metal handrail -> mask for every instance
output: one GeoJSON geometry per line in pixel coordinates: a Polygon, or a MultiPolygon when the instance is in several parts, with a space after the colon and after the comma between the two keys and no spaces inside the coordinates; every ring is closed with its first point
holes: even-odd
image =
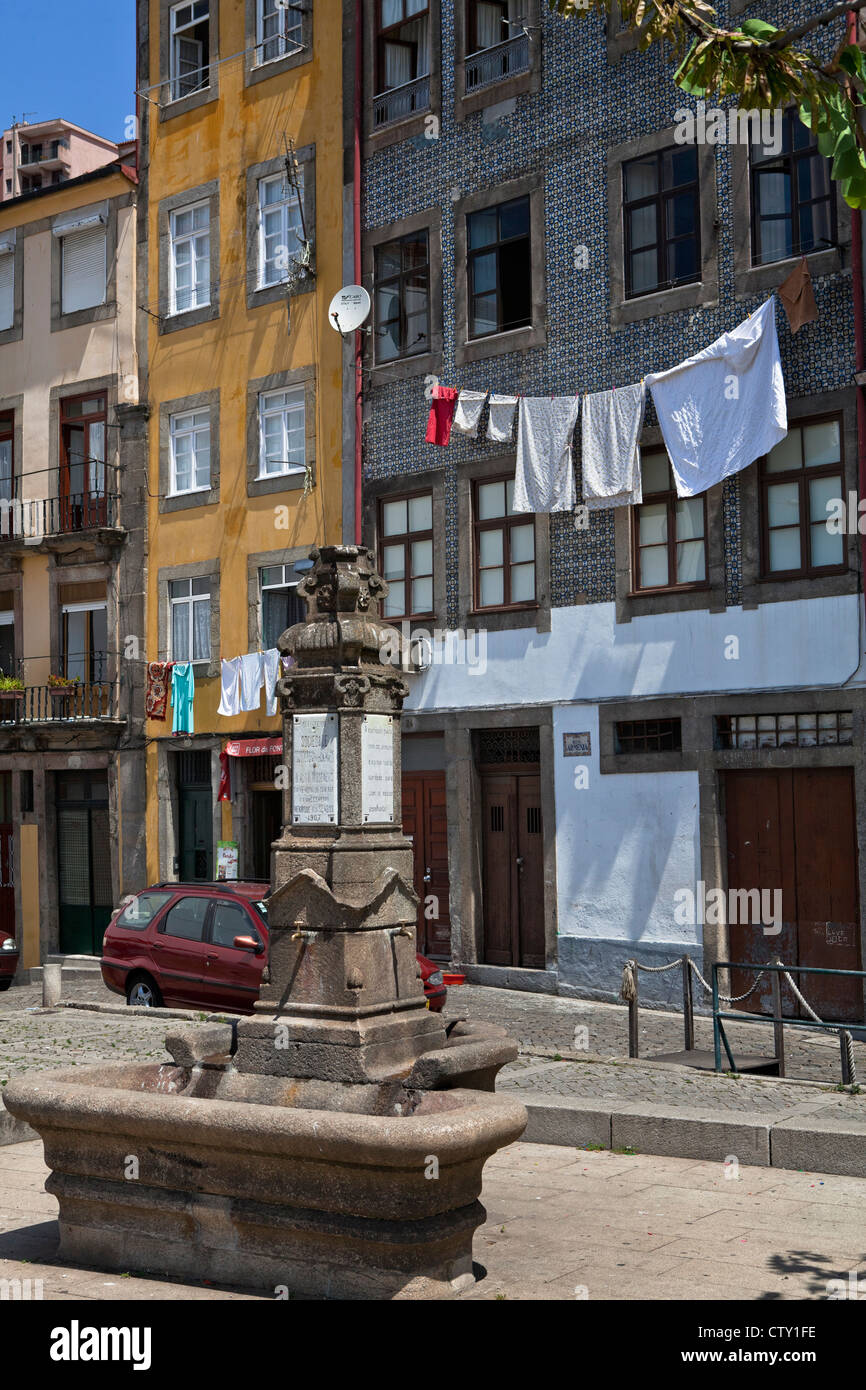
{"type": "Polygon", "coordinates": [[[0,692],[0,726],[7,727],[22,725],[68,723],[112,718],[116,717],[117,703],[117,682],[73,682],[66,686],[32,685],[15,692],[0,692]]]}
{"type": "Polygon", "coordinates": [[[431,74],[424,75],[374,96],[374,128],[380,127],[417,112],[427,110],[430,104],[429,87],[431,74]]]}
{"type": "Polygon", "coordinates": [[[465,60],[465,90],[467,94],[476,91],[512,75],[529,71],[529,42],[527,34],[520,34],[467,56],[465,60]]]}
{"type": "Polygon", "coordinates": [[[36,545],[45,537],[80,533],[87,530],[117,527],[119,493],[100,489],[90,489],[85,491],[50,497],[7,500],[0,498],[0,541],[25,541],[36,545]]]}

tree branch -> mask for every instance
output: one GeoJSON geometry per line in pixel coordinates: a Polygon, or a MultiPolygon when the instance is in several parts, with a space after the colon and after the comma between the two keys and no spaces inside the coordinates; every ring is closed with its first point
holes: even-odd
{"type": "Polygon", "coordinates": [[[840,0],[842,1],[821,14],[805,21],[799,26],[783,31],[772,40],[768,46],[772,49],[777,49],[789,46],[793,42],[817,28],[827,26],[836,19],[844,16],[851,12],[858,12],[866,8],[866,0],[840,0]]]}

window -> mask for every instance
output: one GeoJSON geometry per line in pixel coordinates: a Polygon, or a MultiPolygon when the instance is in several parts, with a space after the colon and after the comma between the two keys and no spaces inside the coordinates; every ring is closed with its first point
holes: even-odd
{"type": "Polygon", "coordinates": [[[14,617],[13,611],[0,611],[0,674],[7,676],[16,676],[14,617]]]}
{"type": "Polygon", "coordinates": [[[210,489],[210,410],[203,410],[174,415],[170,420],[171,495],[175,495],[210,489]]]}
{"type": "Polygon", "coordinates": [[[108,524],[108,500],[106,490],[106,398],[103,394],[89,397],[63,399],[60,404],[61,455],[59,513],[59,530],[67,532],[108,524]]]}
{"type": "Polygon", "coordinates": [[[193,941],[202,941],[204,925],[211,900],[203,896],[189,896],[181,899],[167,912],[162,930],[165,935],[193,941]]]}
{"type": "Polygon", "coordinates": [[[305,431],[305,407],[304,386],[262,393],[259,397],[260,438],[259,477],[264,478],[303,471],[306,464],[305,431]]]}
{"type": "Polygon", "coordinates": [[[617,754],[672,751],[681,751],[681,722],[679,718],[669,718],[654,720],[626,721],[617,722],[615,726],[615,746],[617,754]]]}
{"type": "Polygon", "coordinates": [[[408,235],[375,248],[376,362],[386,362],[428,351],[430,346],[429,287],[430,279],[428,233],[423,231],[408,235]]]}
{"type": "Polygon", "coordinates": [[[170,313],[177,314],[209,305],[210,301],[210,209],[208,201],[172,212],[170,216],[171,268],[170,313]]]}
{"type": "Polygon", "coordinates": [[[140,894],[132,900],[115,920],[115,926],[133,930],[144,930],[158,914],[166,903],[172,896],[171,892],[153,892],[140,894]]]}
{"type": "Polygon", "coordinates": [[[513,75],[528,72],[530,65],[530,37],[526,27],[528,6],[520,0],[466,0],[467,10],[465,89],[467,94],[482,89],[513,75]]]}
{"type": "Polygon", "coordinates": [[[256,63],[267,63],[291,54],[302,46],[303,14],[300,5],[292,0],[257,0],[257,42],[256,63]]]}
{"type": "Polygon", "coordinates": [[[533,519],[513,512],[513,477],[474,483],[473,512],[474,519],[475,605],[477,609],[534,605],[536,600],[535,577],[535,536],[533,519]]]}
{"type": "Polygon", "coordinates": [[[100,684],[108,680],[108,644],[107,607],[105,603],[85,603],[64,604],[62,610],[62,671],[65,678],[89,684],[100,684]]]}
{"type": "Polygon", "coordinates": [[[0,414],[0,501],[12,501],[15,495],[14,446],[14,414],[0,414]]]}
{"type": "Polygon", "coordinates": [[[173,580],[169,582],[169,589],[171,646],[170,659],[177,662],[194,661],[210,661],[211,585],[209,578],[173,580]]]}
{"type": "Polygon", "coordinates": [[[667,148],[623,163],[623,207],[626,296],[630,298],[698,280],[701,268],[697,148],[693,146],[667,148]]]}
{"type": "Polygon", "coordinates": [[[433,585],[433,499],[431,491],[392,500],[381,500],[379,506],[379,529],[381,553],[380,570],[389,587],[389,592],[384,602],[383,617],[390,618],[432,616],[434,608],[433,585]]]}
{"type": "Polygon", "coordinates": [[[782,128],[782,153],[777,154],[758,143],[751,145],[752,265],[763,265],[834,245],[836,238],[835,202],[830,175],[830,163],[818,151],[816,140],[793,108],[785,111],[782,128]]]}
{"type": "Polygon", "coordinates": [[[377,96],[374,109],[374,123],[377,127],[426,109],[429,105],[430,33],[428,0],[377,0],[377,28],[375,58],[375,81],[377,96]]]}
{"type": "Polygon", "coordinates": [[[286,173],[260,179],[258,183],[258,204],[259,250],[258,287],[262,288],[285,282],[291,259],[296,258],[305,239],[301,206],[303,194],[303,170],[299,170],[299,185],[297,190],[290,186],[286,173]]]}
{"type": "Polygon", "coordinates": [[[756,748],[809,747],[835,745],[851,745],[853,741],[853,711],[814,712],[756,715],[720,715],[716,717],[716,746],[721,749],[756,748]]]}
{"type": "Polygon", "coordinates": [[[62,228],[55,233],[62,238],[61,257],[61,314],[69,314],[106,303],[106,230],[100,218],[97,224],[78,230],[65,232],[62,228]]]}
{"type": "Polygon", "coordinates": [[[209,0],[194,0],[194,2],[173,7],[170,13],[170,99],[174,101],[206,88],[209,84],[209,0]]]}
{"type": "Polygon", "coordinates": [[[234,946],[234,941],[236,936],[254,937],[258,940],[258,934],[247,913],[238,905],[227,903],[217,903],[214,908],[210,932],[211,945],[230,948],[234,946]]]}
{"type": "Polygon", "coordinates": [[[509,6],[506,0],[468,0],[467,51],[472,53],[493,47],[510,37],[509,24],[509,6]]]}
{"type": "Polygon", "coordinates": [[[297,580],[290,565],[281,564],[260,568],[260,574],[262,647],[266,650],[276,648],[281,634],[290,627],[304,619],[306,610],[305,604],[297,594],[297,580]]]}
{"type": "Polygon", "coordinates": [[[468,292],[469,298],[469,338],[477,338],[522,327],[531,324],[530,200],[527,195],[503,204],[467,215],[468,292]]]}
{"type": "Polygon", "coordinates": [[[662,450],[644,453],[641,460],[643,504],[632,508],[633,531],[634,591],[641,591],[700,585],[706,583],[706,514],[705,497],[677,498],[667,453],[662,450]]]}
{"type": "Polygon", "coordinates": [[[762,563],[765,577],[806,577],[845,569],[844,536],[828,530],[828,502],[843,498],[843,468],[840,421],[837,417],[789,427],[789,434],[761,461],[760,470],[762,513],[762,563]]]}
{"type": "Polygon", "coordinates": [[[8,330],[14,326],[14,273],[15,255],[12,247],[0,250],[0,331],[8,330]]]}

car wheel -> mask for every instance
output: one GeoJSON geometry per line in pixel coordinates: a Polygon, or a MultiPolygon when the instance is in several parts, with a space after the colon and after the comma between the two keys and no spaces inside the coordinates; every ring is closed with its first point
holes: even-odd
{"type": "Polygon", "coordinates": [[[10,988],[12,983],[11,977],[6,979],[0,980],[0,992],[4,992],[10,988]]]}
{"type": "Polygon", "coordinates": [[[127,986],[126,1002],[128,1006],[149,1007],[162,1007],[162,997],[158,988],[149,977],[138,977],[127,986]]]}

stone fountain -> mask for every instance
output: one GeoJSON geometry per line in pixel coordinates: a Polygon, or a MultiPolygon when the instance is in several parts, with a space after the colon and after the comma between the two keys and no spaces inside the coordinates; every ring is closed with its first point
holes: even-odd
{"type": "Polygon", "coordinates": [[[334,545],[313,551],[314,568],[298,587],[308,606],[307,620],[284,632],[279,647],[293,661],[279,684],[286,773],[283,834],[273,847],[273,889],[268,901],[270,954],[253,1018],[176,1028],[165,1040],[174,1065],[111,1065],[22,1076],[3,1093],[7,1109],[39,1131],[51,1171],[46,1187],[58,1198],[62,1258],[108,1270],[149,1270],[307,1297],[360,1298],[448,1297],[473,1281],[472,1238],[485,1213],[479,1200],[485,1159],[521,1135],[528,1119],[522,1104],[494,1092],[496,1073],[518,1053],[501,1029],[462,1020],[448,1028],[427,1007],[417,964],[411,842],[401,833],[400,718],[407,687],[397,666],[382,657],[397,641],[378,613],[387,588],[365,548],[334,545]]]}

